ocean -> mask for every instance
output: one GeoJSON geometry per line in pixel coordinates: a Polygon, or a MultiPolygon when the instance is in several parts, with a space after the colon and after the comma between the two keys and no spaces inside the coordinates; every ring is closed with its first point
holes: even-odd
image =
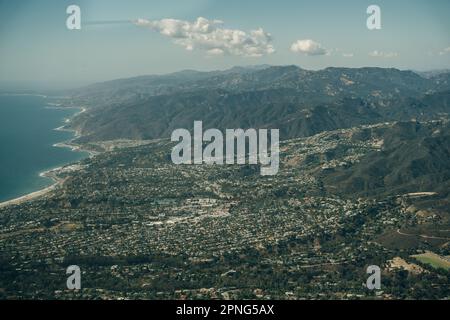
{"type": "Polygon", "coordinates": [[[65,119],[69,118],[79,111],[78,109],[60,109],[49,106],[50,99],[40,96],[10,95],[0,95],[0,202],[10,200],[41,189],[50,185],[54,182],[49,178],[38,176],[41,172],[80,160],[88,156],[86,152],[73,151],[68,148],[53,147],[55,143],[66,141],[75,135],[71,132],[53,130],[63,125],[65,119]]]}

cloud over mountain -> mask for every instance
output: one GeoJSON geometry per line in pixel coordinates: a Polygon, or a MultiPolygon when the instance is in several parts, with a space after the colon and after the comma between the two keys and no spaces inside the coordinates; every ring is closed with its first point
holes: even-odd
{"type": "Polygon", "coordinates": [[[369,56],[373,57],[382,58],[394,58],[398,56],[398,53],[394,52],[384,52],[376,50],[375,50],[371,52],[370,51],[369,56]]]}
{"type": "Polygon", "coordinates": [[[310,39],[305,39],[307,40],[298,40],[292,44],[290,48],[292,52],[301,53],[310,56],[326,55],[329,52],[324,48],[323,48],[321,44],[314,41],[310,39]]]}
{"type": "Polygon", "coordinates": [[[219,20],[209,20],[200,16],[195,22],[173,19],[152,20],[140,19],[136,20],[134,23],[139,26],[147,27],[163,35],[173,39],[176,44],[181,46],[190,51],[196,49],[203,50],[212,55],[230,54],[231,55],[253,57],[260,57],[264,55],[270,54],[275,51],[271,43],[271,35],[261,28],[247,32],[236,29],[228,29],[222,27],[223,22],[219,20]]]}

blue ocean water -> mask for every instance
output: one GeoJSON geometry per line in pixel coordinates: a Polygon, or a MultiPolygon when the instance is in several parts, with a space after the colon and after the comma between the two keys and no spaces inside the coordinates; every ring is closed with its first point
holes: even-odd
{"type": "Polygon", "coordinates": [[[74,109],[65,109],[49,108],[47,104],[51,102],[47,97],[35,96],[0,95],[0,202],[15,198],[46,187],[52,184],[52,179],[38,176],[42,172],[66,164],[74,162],[88,156],[86,152],[75,152],[67,148],[54,147],[53,144],[65,141],[72,137],[74,133],[52,130],[63,125],[64,120],[80,110],[74,109]]]}

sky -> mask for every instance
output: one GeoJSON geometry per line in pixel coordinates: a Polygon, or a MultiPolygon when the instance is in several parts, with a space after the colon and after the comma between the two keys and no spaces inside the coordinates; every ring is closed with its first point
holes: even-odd
{"type": "Polygon", "coordinates": [[[96,82],[148,74],[163,74],[186,69],[205,70],[225,69],[235,66],[267,64],[274,65],[297,65],[303,68],[315,70],[330,67],[355,67],[372,66],[419,70],[450,69],[450,0],[344,0],[340,1],[310,0],[282,0],[272,1],[250,0],[162,0],[22,0],[18,1],[0,0],[0,84],[39,85],[57,88],[80,86],[96,82]],[[78,5],[81,11],[81,30],[69,30],[65,24],[69,16],[65,11],[69,5],[78,5]],[[369,15],[366,11],[369,5],[378,5],[381,12],[381,29],[369,30],[366,24],[369,15]]]}

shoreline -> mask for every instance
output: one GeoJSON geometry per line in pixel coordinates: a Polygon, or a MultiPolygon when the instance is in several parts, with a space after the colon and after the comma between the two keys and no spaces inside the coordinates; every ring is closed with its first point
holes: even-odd
{"type": "MultiPolygon", "coordinates": [[[[14,205],[19,205],[39,198],[55,190],[60,186],[62,186],[66,179],[60,178],[58,177],[58,173],[68,170],[76,171],[79,165],[78,161],[74,163],[70,163],[43,171],[38,174],[41,177],[49,178],[53,180],[52,184],[44,188],[6,201],[0,202],[0,209],[14,205]]],[[[92,151],[83,149],[78,145],[72,144],[73,140],[81,136],[81,134],[76,130],[65,128],[65,124],[52,130],[74,132],[74,137],[68,140],[53,144],[52,147],[69,148],[74,152],[87,152],[89,157],[92,157],[99,153],[92,151]]],[[[70,123],[71,119],[86,111],[86,107],[65,107],[61,105],[49,104],[44,108],[66,109],[70,108],[75,109],[79,109],[81,110],[70,117],[72,118],[63,120],[66,124],[70,123]]],[[[36,94],[35,96],[40,96],[47,98],[46,96],[36,94]]]]}
{"type": "Polygon", "coordinates": [[[80,111],[71,116],[71,118],[63,120],[65,124],[61,126],[53,129],[53,130],[58,131],[69,132],[73,132],[74,136],[67,140],[53,144],[53,147],[65,148],[69,148],[74,152],[83,152],[88,153],[89,157],[92,157],[98,154],[98,152],[86,149],[83,149],[83,147],[77,144],[73,143],[74,140],[82,136],[80,132],[75,129],[70,129],[65,126],[70,123],[73,118],[87,111],[86,107],[66,107],[59,105],[57,106],[51,106],[46,108],[65,109],[69,108],[76,109],[80,109],[80,111]]]}
{"type": "Polygon", "coordinates": [[[47,95],[31,93],[10,93],[6,92],[4,93],[0,93],[0,96],[33,96],[45,98],[45,99],[49,97],[47,95]]]}
{"type": "Polygon", "coordinates": [[[39,173],[39,176],[49,178],[53,180],[53,182],[51,185],[44,188],[24,195],[13,199],[2,202],[0,202],[0,209],[3,208],[14,205],[19,205],[41,197],[51,192],[64,183],[65,179],[58,178],[56,175],[49,175],[53,172],[62,169],[62,167],[59,167],[39,173]]]}

